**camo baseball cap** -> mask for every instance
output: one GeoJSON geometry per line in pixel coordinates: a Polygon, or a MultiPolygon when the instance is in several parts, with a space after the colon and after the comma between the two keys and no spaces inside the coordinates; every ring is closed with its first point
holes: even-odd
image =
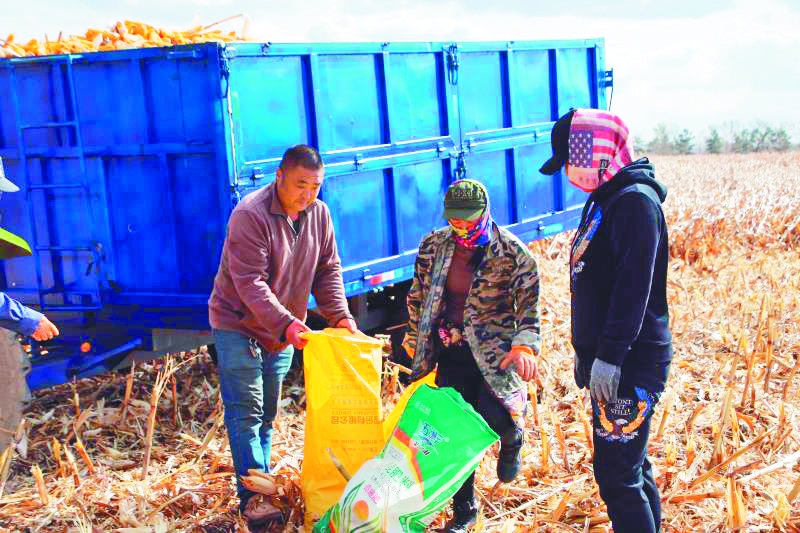
{"type": "Polygon", "coordinates": [[[488,205],[488,194],[483,184],[477,181],[468,179],[464,179],[452,183],[448,189],[445,196],[444,203],[445,208],[443,215],[445,219],[460,219],[469,220],[474,219],[481,215],[488,205]]]}

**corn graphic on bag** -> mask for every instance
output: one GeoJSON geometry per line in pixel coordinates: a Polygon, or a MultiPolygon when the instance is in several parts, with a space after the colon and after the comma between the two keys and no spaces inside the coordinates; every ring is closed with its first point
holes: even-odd
{"type": "Polygon", "coordinates": [[[365,463],[347,484],[340,499],[314,527],[314,532],[347,533],[388,532],[423,532],[480,462],[486,449],[499,438],[474,410],[453,388],[436,389],[423,384],[411,397],[390,438],[379,455],[365,463]]]}

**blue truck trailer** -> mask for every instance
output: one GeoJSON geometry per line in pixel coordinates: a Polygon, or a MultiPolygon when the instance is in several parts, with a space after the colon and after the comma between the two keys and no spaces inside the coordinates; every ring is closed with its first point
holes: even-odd
{"type": "Polygon", "coordinates": [[[441,202],[448,183],[465,176],[484,182],[490,192],[495,220],[528,242],[575,227],[585,195],[567,185],[563,175],[543,176],[537,170],[550,151],[549,134],[553,121],[571,107],[606,108],[606,90],[614,80],[605,66],[603,39],[534,42],[273,44],[269,43],[207,44],[58,56],[0,60],[0,153],[8,175],[22,191],[0,197],[3,226],[29,241],[34,255],[2,262],[0,288],[16,299],[46,312],[62,329],[62,335],[50,343],[32,346],[29,388],[36,389],[103,372],[132,357],[149,357],[211,343],[206,307],[232,208],[242,196],[272,181],[282,153],[289,146],[305,142],[318,148],[326,164],[326,178],[320,196],[330,206],[343,266],[346,291],[361,328],[369,330],[397,322],[412,273],[417,246],[423,234],[443,224],[441,202]]]}

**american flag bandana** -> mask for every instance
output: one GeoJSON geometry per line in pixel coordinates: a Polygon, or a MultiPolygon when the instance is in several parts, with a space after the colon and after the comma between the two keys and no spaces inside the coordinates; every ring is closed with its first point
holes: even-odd
{"type": "Polygon", "coordinates": [[[569,153],[566,168],[567,177],[572,184],[586,192],[592,192],[619,172],[619,170],[633,161],[633,148],[629,138],[629,130],[620,118],[608,112],[592,109],[576,109],[572,119],[568,142],[569,153]]]}

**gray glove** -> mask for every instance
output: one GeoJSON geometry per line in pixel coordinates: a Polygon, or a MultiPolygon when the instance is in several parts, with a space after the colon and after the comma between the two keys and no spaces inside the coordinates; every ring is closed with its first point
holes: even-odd
{"type": "Polygon", "coordinates": [[[590,386],[590,393],[592,398],[596,401],[608,402],[617,400],[617,394],[621,373],[620,367],[603,361],[599,359],[595,359],[591,369],[590,386]]]}

